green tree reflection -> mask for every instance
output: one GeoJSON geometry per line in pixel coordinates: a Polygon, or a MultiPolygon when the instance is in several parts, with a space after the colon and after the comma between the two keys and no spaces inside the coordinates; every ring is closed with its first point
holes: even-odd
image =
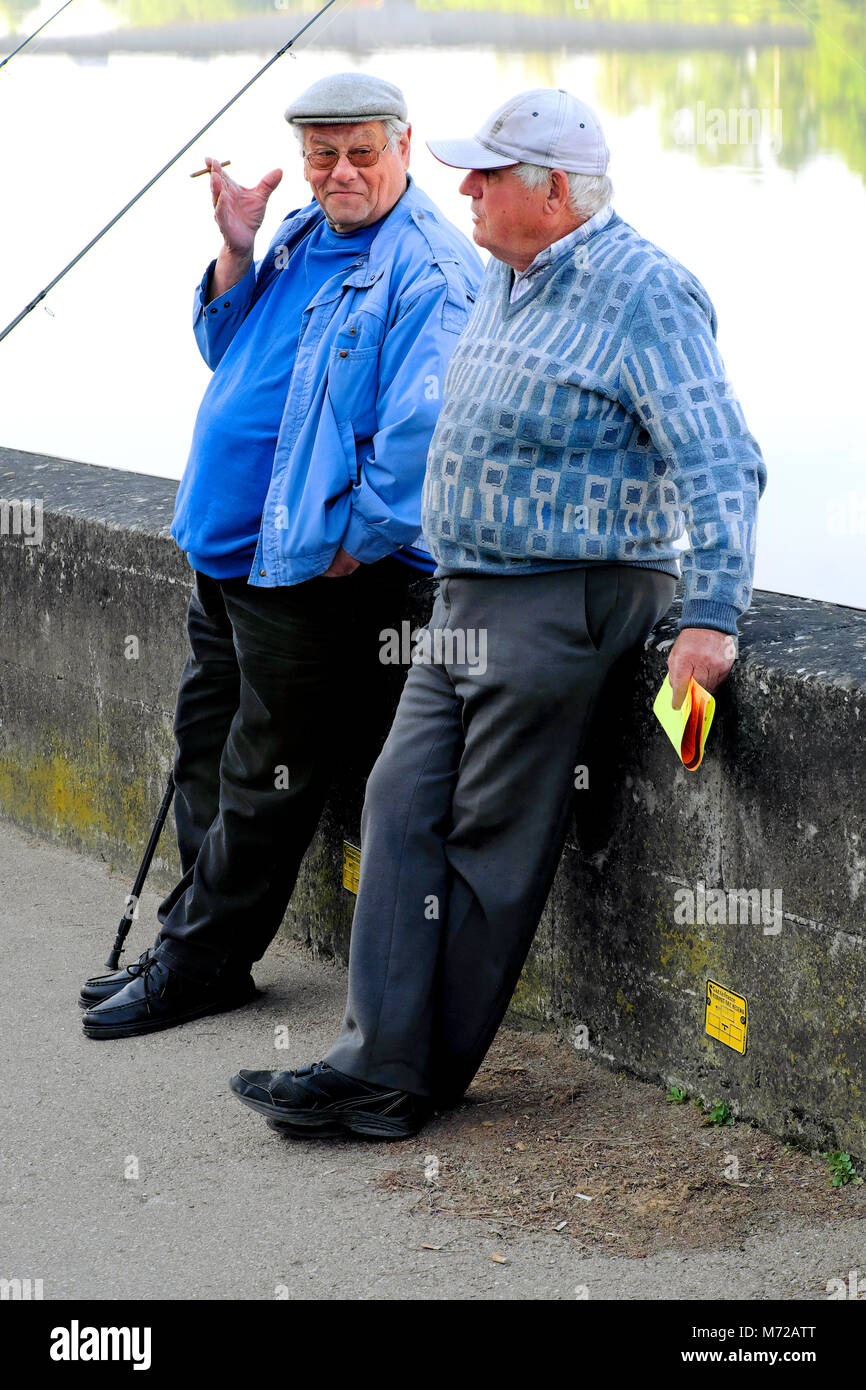
{"type": "MultiPolygon", "coordinates": [[[[24,17],[39,7],[40,0],[0,0],[0,16],[5,22],[10,32],[25,38],[26,33],[37,27],[36,23],[25,25],[21,24],[24,17]]],[[[58,0],[58,4],[63,2],[58,0]]]]}
{"type": "Polygon", "coordinates": [[[312,0],[280,0],[279,5],[272,0],[105,0],[133,25],[157,26],[161,24],[188,22],[214,22],[280,13],[298,13],[315,12],[324,0],[317,4],[312,0]]]}
{"type": "MultiPolygon", "coordinates": [[[[780,166],[795,171],[819,151],[839,152],[850,169],[866,179],[866,9],[856,0],[824,0],[799,7],[817,22],[808,26],[812,42],[807,46],[682,53],[613,53],[605,56],[599,67],[598,91],[605,108],[624,115],[641,106],[654,107],[658,113],[660,141],[666,149],[684,143],[701,163],[760,167],[769,157],[767,133],[781,129],[781,146],[773,151],[780,166]],[[760,113],[764,143],[694,143],[682,137],[695,131],[698,115],[714,110],[722,112],[753,110],[760,113]]],[[[796,16],[792,7],[765,6],[765,19],[796,16]]]]}
{"type": "Polygon", "coordinates": [[[866,179],[866,6],[862,0],[768,0],[750,4],[743,0],[540,0],[418,0],[425,9],[486,11],[574,18],[575,28],[583,21],[658,26],[658,48],[598,51],[598,94],[605,108],[624,116],[643,106],[658,112],[660,142],[664,148],[688,147],[700,163],[760,168],[772,154],[781,166],[794,171],[820,151],[836,151],[851,169],[866,179]],[[665,48],[666,27],[719,24],[744,28],[744,47],[726,49],[702,48],[697,40],[691,50],[665,48]],[[809,41],[791,46],[780,31],[780,44],[749,48],[747,30],[758,25],[798,31],[809,41]],[[762,139],[743,143],[731,139],[731,110],[759,112],[762,139]],[[711,112],[725,113],[727,140],[703,142],[682,137],[700,134],[702,112],[704,129],[712,130],[711,112]]]}

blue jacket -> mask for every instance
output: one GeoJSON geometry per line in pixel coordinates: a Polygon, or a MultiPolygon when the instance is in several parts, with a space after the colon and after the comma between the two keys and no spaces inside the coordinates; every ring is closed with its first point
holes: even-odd
{"type": "MultiPolygon", "coordinates": [[[[473,245],[453,227],[410,177],[406,193],[384,220],[367,253],[358,257],[349,274],[336,275],[322,285],[304,310],[297,355],[283,414],[250,583],[265,587],[296,584],[325,572],[340,546],[365,564],[420,541],[420,508],[428,445],[440,410],[443,375],[471,310],[484,268],[473,245]]],[[[215,371],[250,310],[324,214],[316,202],[290,214],[279,229],[265,258],[232,290],[209,306],[204,303],[211,266],[196,293],[194,329],[204,359],[215,371]]],[[[182,484],[173,534],[183,549],[182,484]]]]}

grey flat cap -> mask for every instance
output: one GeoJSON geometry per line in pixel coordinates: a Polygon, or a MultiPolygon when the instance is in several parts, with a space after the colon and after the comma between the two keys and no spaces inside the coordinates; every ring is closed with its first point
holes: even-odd
{"type": "Polygon", "coordinates": [[[289,106],[284,113],[286,121],[292,124],[348,124],[394,117],[405,123],[408,119],[406,101],[400,89],[384,80],[364,73],[346,72],[320,79],[305,90],[289,106]]]}

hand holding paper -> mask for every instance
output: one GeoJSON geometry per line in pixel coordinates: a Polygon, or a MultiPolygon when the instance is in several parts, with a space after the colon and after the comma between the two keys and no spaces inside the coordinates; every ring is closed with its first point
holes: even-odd
{"type": "Polygon", "coordinates": [[[674,693],[674,707],[678,709],[684,701],[692,675],[709,693],[714,693],[729,674],[737,654],[737,644],[731,635],[716,630],[685,627],[680,631],[671,649],[668,659],[668,670],[674,693]]]}
{"type": "Polygon", "coordinates": [[[667,675],[654,703],[653,710],[687,770],[694,771],[701,765],[706,740],[714,717],[715,699],[691,677],[687,695],[679,710],[673,709],[673,690],[670,679],[667,675]]]}

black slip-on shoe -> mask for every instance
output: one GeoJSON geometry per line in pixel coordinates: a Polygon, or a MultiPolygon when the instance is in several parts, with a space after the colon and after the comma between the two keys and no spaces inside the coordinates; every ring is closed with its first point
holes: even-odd
{"type": "Polygon", "coordinates": [[[136,961],[111,973],[88,978],[81,989],[78,1002],[81,1008],[90,1008],[117,993],[140,973],[153,951],[152,947],[146,949],[136,961]]]}
{"type": "Polygon", "coordinates": [[[290,1123],[273,1119],[267,1119],[266,1123],[268,1128],[285,1137],[327,1138],[343,1136],[348,1132],[341,1124],[333,1124],[323,1121],[321,1125],[313,1128],[308,1125],[294,1125],[290,1123]]]}
{"type": "Polygon", "coordinates": [[[326,1137],[346,1132],[384,1139],[401,1139],[415,1135],[430,1116],[431,1110],[426,1098],[389,1087],[376,1085],[345,1075],[322,1061],[294,1071],[280,1072],[242,1070],[230,1080],[230,1087],[239,1100],[265,1116],[283,1133],[297,1136],[326,1137]]]}
{"type": "Polygon", "coordinates": [[[158,1031],[208,1015],[233,1009],[250,1001],[257,992],[251,975],[200,983],[178,973],[152,954],[135,978],[119,991],[85,1013],[82,1026],[87,1037],[96,1039],[129,1037],[158,1031]]]}

